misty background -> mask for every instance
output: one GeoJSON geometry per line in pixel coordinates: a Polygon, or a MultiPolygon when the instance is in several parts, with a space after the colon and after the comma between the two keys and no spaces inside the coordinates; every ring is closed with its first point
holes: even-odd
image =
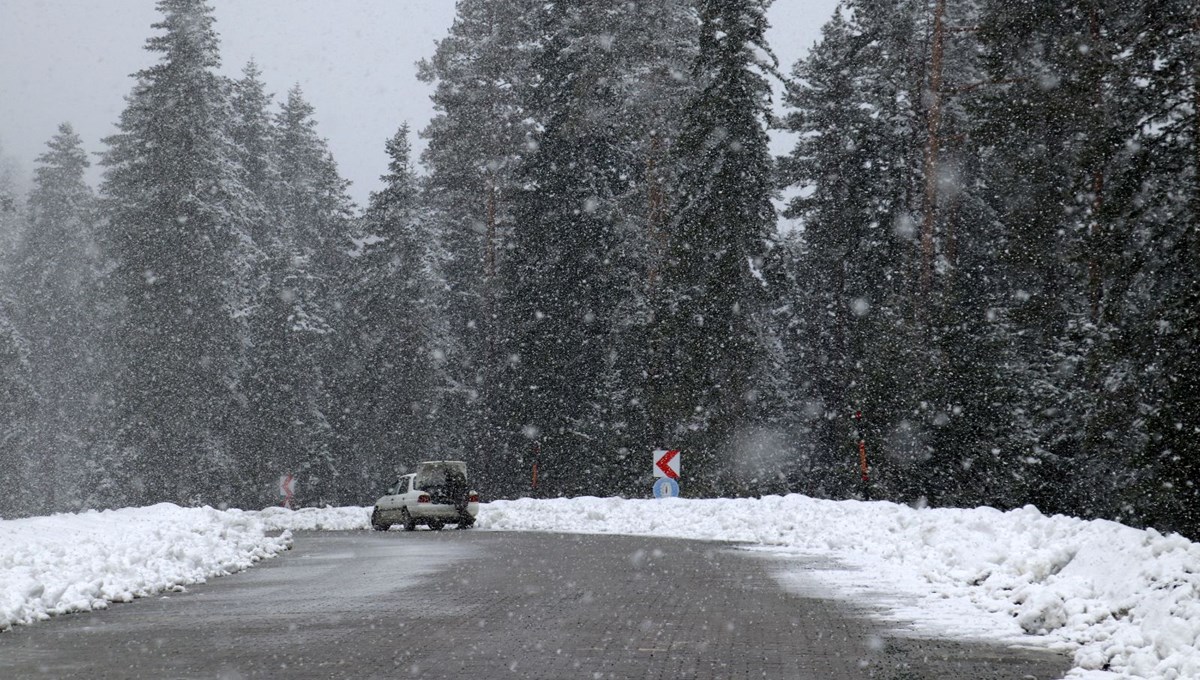
{"type": "MultiPolygon", "coordinates": [[[[430,86],[417,78],[416,62],[431,55],[436,41],[444,37],[455,17],[455,0],[260,0],[245,2],[215,0],[212,4],[222,42],[223,71],[233,76],[251,58],[258,62],[269,90],[279,95],[298,83],[318,112],[319,133],[327,139],[342,174],[351,181],[350,194],[359,207],[365,205],[369,192],[378,189],[388,160],[382,144],[404,120],[415,130],[422,130],[433,114],[430,86]]],[[[99,140],[112,133],[131,83],[129,76],[154,60],[142,47],[150,25],[158,19],[153,0],[116,0],[100,3],[87,0],[0,0],[0,132],[0,155],[19,177],[26,177],[60,122],[71,121],[91,153],[100,150],[99,140]]],[[[778,1],[769,8],[771,45],[784,65],[792,64],[810,48],[837,3],[833,0],[778,1]]],[[[414,152],[420,154],[426,142],[414,135],[414,152]]],[[[99,179],[98,168],[87,174],[93,183],[99,179]]],[[[777,151],[784,152],[787,142],[779,141],[777,151]]]]}

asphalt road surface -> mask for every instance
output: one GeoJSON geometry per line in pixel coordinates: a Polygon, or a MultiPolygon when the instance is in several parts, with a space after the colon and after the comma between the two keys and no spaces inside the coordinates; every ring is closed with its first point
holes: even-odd
{"type": "Polygon", "coordinates": [[[154,678],[468,678],[633,679],[733,678],[1018,680],[1059,678],[1070,666],[1067,657],[1047,652],[890,636],[882,627],[844,604],[784,592],[770,572],[771,562],[724,544],[647,538],[468,531],[392,532],[297,533],[293,551],[247,571],[171,594],[114,605],[109,610],[65,616],[0,633],[0,678],[154,678]]]}

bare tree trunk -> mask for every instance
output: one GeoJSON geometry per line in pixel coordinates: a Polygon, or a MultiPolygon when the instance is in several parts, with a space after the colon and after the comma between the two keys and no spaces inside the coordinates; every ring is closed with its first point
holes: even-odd
{"type": "Polygon", "coordinates": [[[924,161],[924,177],[925,189],[923,201],[923,220],[920,239],[922,256],[921,281],[921,291],[926,297],[931,290],[935,249],[934,234],[938,196],[938,168],[941,124],[946,0],[937,0],[935,5],[928,93],[927,138],[924,161]]]}
{"type": "Polygon", "coordinates": [[[497,202],[495,179],[493,174],[488,172],[485,186],[486,194],[486,234],[485,257],[485,275],[488,286],[492,286],[496,273],[496,253],[497,247],[496,243],[497,233],[496,224],[497,202]]]}
{"type": "MultiPolygon", "coordinates": [[[[497,191],[495,174],[488,170],[485,181],[485,237],[483,299],[483,322],[481,326],[485,336],[485,370],[489,378],[483,386],[485,393],[493,388],[491,377],[497,369],[499,364],[497,356],[497,306],[496,302],[498,282],[496,280],[497,269],[496,262],[497,240],[497,191]]],[[[495,475],[493,468],[493,441],[489,441],[484,447],[481,473],[485,479],[494,484],[495,475]]],[[[484,426],[487,430],[490,423],[484,426]]]]}
{"type": "Polygon", "coordinates": [[[952,285],[954,273],[958,265],[958,245],[955,227],[961,211],[961,198],[955,197],[952,201],[944,220],[946,235],[946,258],[949,269],[949,279],[946,285],[952,285]]]}
{"type": "Polygon", "coordinates": [[[1103,280],[1102,257],[1100,243],[1102,239],[1103,226],[1100,220],[1100,213],[1104,207],[1104,172],[1099,166],[1092,171],[1092,188],[1093,196],[1091,209],[1092,213],[1092,219],[1088,228],[1090,251],[1088,269],[1090,316],[1092,323],[1099,323],[1103,299],[1103,280]]]}
{"type": "Polygon", "coordinates": [[[662,139],[657,131],[651,131],[647,161],[647,228],[650,253],[647,274],[648,286],[653,287],[657,281],[665,252],[666,243],[665,220],[665,195],[664,182],[659,171],[659,159],[663,151],[662,139]]]}
{"type": "MultiPolygon", "coordinates": [[[[1098,324],[1100,320],[1103,300],[1103,254],[1100,245],[1103,235],[1103,225],[1101,221],[1101,214],[1104,208],[1104,189],[1105,181],[1102,160],[1098,154],[1093,160],[1091,184],[1092,195],[1091,220],[1088,226],[1088,243],[1090,252],[1088,259],[1088,280],[1090,312],[1091,322],[1098,324]]],[[[1100,17],[1097,8],[1093,5],[1090,11],[1090,35],[1092,43],[1092,54],[1095,54],[1096,64],[1092,136],[1099,136],[1104,119],[1103,108],[1104,96],[1101,58],[1098,53],[1101,39],[1100,17]]]]}
{"type": "Polygon", "coordinates": [[[1192,220],[1193,229],[1200,229],[1200,7],[1193,6],[1194,13],[1191,36],[1193,83],[1192,139],[1193,151],[1193,171],[1192,220]]]}

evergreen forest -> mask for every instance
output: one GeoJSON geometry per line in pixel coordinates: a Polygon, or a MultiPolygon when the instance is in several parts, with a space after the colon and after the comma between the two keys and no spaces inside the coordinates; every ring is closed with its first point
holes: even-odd
{"type": "Polygon", "coordinates": [[[273,95],[254,62],[226,71],[211,10],[205,0],[161,0],[145,46],[154,63],[132,76],[124,110],[96,158],[67,122],[46,145],[26,193],[11,174],[0,175],[0,517],[157,503],[253,508],[276,504],[279,476],[295,475],[299,505],[369,505],[400,471],[424,459],[464,459],[483,497],[650,496],[652,450],[680,449],[684,497],[799,494],[941,506],[1038,509],[1200,536],[1200,4],[1186,0],[844,0],[805,59],[781,65],[767,42],[766,0],[458,0],[455,24],[416,69],[432,89],[436,114],[422,130],[397,120],[380,186],[365,206],[354,205],[303,91],[273,95]],[[789,154],[772,155],[771,134],[796,140],[789,154]],[[93,160],[103,173],[96,188],[84,179],[93,160]]]}

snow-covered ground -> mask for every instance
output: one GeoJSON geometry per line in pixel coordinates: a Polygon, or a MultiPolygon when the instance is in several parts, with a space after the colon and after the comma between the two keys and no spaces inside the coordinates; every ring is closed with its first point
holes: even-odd
{"type": "MultiPolygon", "coordinates": [[[[849,598],[879,610],[901,630],[1073,648],[1077,667],[1069,677],[1200,678],[1200,546],[1182,538],[1108,522],[1044,516],[1032,507],[1003,513],[992,509],[917,509],[885,502],[823,501],[800,496],[754,499],[668,500],[578,499],[499,501],[483,505],[477,526],[485,530],[631,534],[741,542],[775,561],[783,586],[849,598]],[[814,578],[826,587],[814,591],[814,578]]],[[[250,512],[158,507],[0,522],[0,626],[31,621],[50,613],[86,609],[240,569],[287,546],[290,530],[322,529],[337,530],[369,529],[370,508],[278,509],[250,512]]]]}
{"type": "Polygon", "coordinates": [[[291,546],[291,533],[269,535],[266,525],[254,514],[162,504],[148,507],[0,521],[0,630],[40,620],[55,614],[104,608],[111,602],[122,602],[168,590],[181,590],[183,586],[244,569],[291,546]]]}

